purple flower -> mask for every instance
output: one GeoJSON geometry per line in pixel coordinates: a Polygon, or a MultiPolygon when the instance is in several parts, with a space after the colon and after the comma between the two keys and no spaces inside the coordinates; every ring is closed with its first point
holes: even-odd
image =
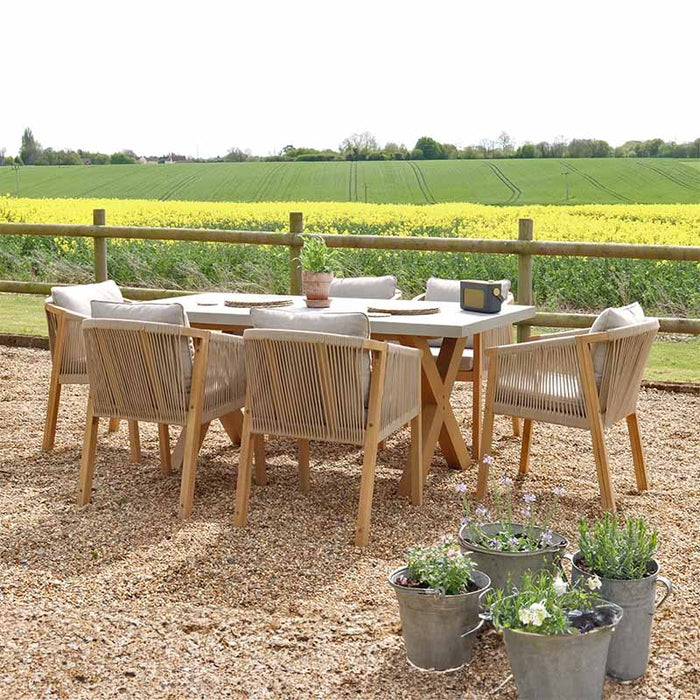
{"type": "Polygon", "coordinates": [[[460,483],[456,485],[455,489],[457,493],[464,493],[467,491],[467,487],[465,483],[460,483]]]}
{"type": "Polygon", "coordinates": [[[513,536],[509,538],[508,543],[511,547],[514,547],[518,545],[518,539],[515,537],[513,536]]]}
{"type": "Polygon", "coordinates": [[[480,518],[485,517],[488,515],[488,510],[485,506],[481,505],[480,505],[476,508],[475,512],[476,516],[480,518]]]}
{"type": "Polygon", "coordinates": [[[531,509],[530,509],[529,505],[519,511],[524,517],[530,517],[531,513],[531,509]]]}
{"type": "Polygon", "coordinates": [[[463,525],[467,525],[471,523],[473,519],[469,517],[465,516],[463,518],[462,516],[461,522],[463,525]]]}
{"type": "Polygon", "coordinates": [[[545,530],[541,535],[540,540],[541,544],[545,545],[549,545],[552,543],[553,539],[553,533],[549,530],[545,530]]]}
{"type": "Polygon", "coordinates": [[[529,504],[535,502],[537,497],[533,494],[526,494],[522,497],[524,501],[529,504]]]}
{"type": "Polygon", "coordinates": [[[491,548],[496,550],[500,550],[502,549],[502,545],[500,541],[494,538],[489,541],[489,544],[491,548]]]}
{"type": "Polygon", "coordinates": [[[511,487],[514,483],[512,478],[507,477],[503,476],[500,480],[501,485],[507,488],[511,487]]]}
{"type": "Polygon", "coordinates": [[[486,455],[482,458],[482,462],[485,464],[491,465],[494,463],[494,459],[490,455],[486,455]]]}
{"type": "Polygon", "coordinates": [[[558,497],[562,497],[564,496],[566,492],[564,488],[562,487],[556,486],[558,487],[554,487],[553,491],[554,495],[558,497]]]}

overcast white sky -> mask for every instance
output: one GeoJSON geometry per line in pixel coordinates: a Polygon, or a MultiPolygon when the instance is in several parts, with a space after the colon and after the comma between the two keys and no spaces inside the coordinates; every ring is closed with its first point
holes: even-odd
{"type": "Polygon", "coordinates": [[[0,146],[16,154],[24,126],[30,126],[42,145],[114,152],[128,147],[144,155],[171,152],[212,157],[235,145],[265,155],[288,144],[335,148],[351,132],[369,130],[382,142],[394,141],[411,146],[421,134],[465,146],[506,130],[517,141],[580,137],[601,137],[616,145],[630,138],[693,139],[700,136],[697,35],[700,30],[700,4],[694,0],[655,2],[547,0],[511,1],[306,0],[187,1],[77,0],[0,0],[3,67],[0,83],[0,146]]]}

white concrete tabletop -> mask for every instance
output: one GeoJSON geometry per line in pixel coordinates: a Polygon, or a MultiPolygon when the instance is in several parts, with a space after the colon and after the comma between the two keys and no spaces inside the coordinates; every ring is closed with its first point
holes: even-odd
{"type": "MultiPolygon", "coordinates": [[[[501,312],[494,314],[479,313],[463,311],[457,302],[419,302],[406,300],[402,303],[412,308],[416,306],[439,307],[441,312],[423,315],[403,315],[377,316],[369,315],[372,334],[459,338],[486,331],[512,323],[532,318],[535,314],[535,306],[503,305],[501,312]]],[[[165,299],[161,302],[176,302],[182,304],[191,323],[201,325],[236,327],[250,327],[250,309],[224,306],[224,300],[236,296],[229,293],[205,293],[165,299]]],[[[279,310],[301,313],[330,313],[367,312],[368,306],[380,306],[388,300],[333,298],[329,309],[308,309],[302,296],[283,295],[279,298],[293,298],[293,306],[279,307],[279,310]]],[[[402,302],[390,301],[392,306],[402,302]]]]}

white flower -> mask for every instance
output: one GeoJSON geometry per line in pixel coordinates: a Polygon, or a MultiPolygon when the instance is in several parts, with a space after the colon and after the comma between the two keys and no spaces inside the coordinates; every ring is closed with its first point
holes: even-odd
{"type": "Polygon", "coordinates": [[[586,581],[586,586],[592,591],[600,589],[602,585],[600,578],[596,575],[589,577],[586,581]]]}
{"type": "Polygon", "coordinates": [[[553,587],[557,595],[562,595],[566,592],[568,588],[568,584],[558,575],[553,582],[553,587]]]}
{"type": "Polygon", "coordinates": [[[521,608],[518,613],[520,621],[525,625],[531,625],[537,627],[541,626],[544,620],[550,616],[543,602],[531,604],[528,608],[521,608]]]}
{"type": "Polygon", "coordinates": [[[531,612],[529,608],[521,608],[518,613],[520,621],[525,625],[531,624],[532,620],[531,612]]]}

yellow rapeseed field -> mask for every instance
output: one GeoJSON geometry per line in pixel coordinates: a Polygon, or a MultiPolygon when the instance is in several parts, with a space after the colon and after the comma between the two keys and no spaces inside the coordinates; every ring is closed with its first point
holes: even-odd
{"type": "Polygon", "coordinates": [[[535,220],[535,238],[543,240],[587,241],[700,245],[700,205],[599,205],[498,207],[475,204],[448,203],[425,206],[351,203],[304,202],[252,203],[168,202],[146,200],[40,199],[18,199],[0,196],[0,220],[43,223],[91,223],[93,208],[106,208],[107,224],[265,230],[278,231],[287,230],[289,211],[303,211],[307,230],[321,232],[408,235],[435,235],[480,238],[517,238],[517,220],[524,216],[535,220]]]}

